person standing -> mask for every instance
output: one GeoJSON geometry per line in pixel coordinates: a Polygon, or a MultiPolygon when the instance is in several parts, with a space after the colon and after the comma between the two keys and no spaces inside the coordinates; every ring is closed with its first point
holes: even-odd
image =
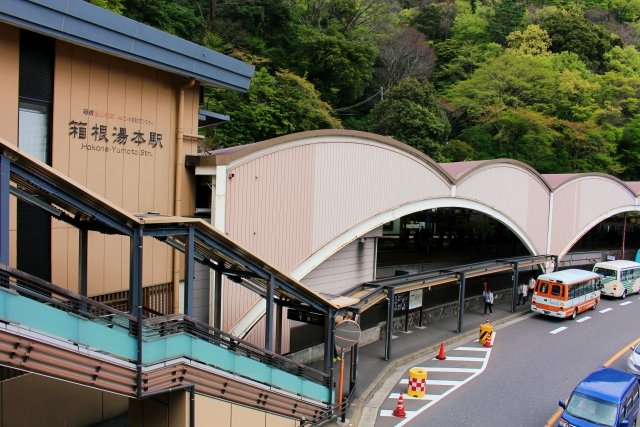
{"type": "Polygon", "coordinates": [[[490,289],[488,288],[483,292],[484,308],[484,312],[485,316],[487,313],[487,309],[488,309],[490,314],[492,314],[492,306],[494,302],[494,296],[490,289]]]}
{"type": "Polygon", "coordinates": [[[528,285],[522,282],[519,286],[519,300],[517,305],[521,305],[520,304],[524,305],[527,302],[528,285]]]}
{"type": "Polygon", "coordinates": [[[532,276],[529,280],[528,284],[528,288],[529,292],[528,292],[532,297],[533,295],[533,294],[536,282],[536,279],[532,276]]]}

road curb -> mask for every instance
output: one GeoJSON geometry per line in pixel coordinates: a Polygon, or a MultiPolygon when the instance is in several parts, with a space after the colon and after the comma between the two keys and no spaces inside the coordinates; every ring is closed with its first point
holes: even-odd
{"type": "MultiPolygon", "coordinates": [[[[411,354],[405,355],[397,359],[389,361],[361,396],[354,400],[350,406],[350,417],[346,424],[355,426],[359,425],[365,405],[373,396],[375,392],[379,390],[381,386],[390,374],[400,368],[407,370],[412,363],[417,359],[421,359],[429,357],[438,353],[440,343],[438,343],[411,354]]],[[[478,330],[470,330],[443,341],[444,345],[448,347],[456,344],[461,341],[466,341],[478,334],[478,330]]],[[[494,325],[500,325],[530,313],[529,311],[513,313],[492,323],[494,325]]],[[[336,425],[342,425],[344,424],[336,421],[336,425]]]]}

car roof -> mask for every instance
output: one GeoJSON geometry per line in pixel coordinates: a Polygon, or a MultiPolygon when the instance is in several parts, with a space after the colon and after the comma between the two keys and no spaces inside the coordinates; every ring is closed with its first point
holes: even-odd
{"type": "Polygon", "coordinates": [[[575,391],[607,401],[616,403],[620,401],[626,391],[634,382],[638,382],[638,378],[634,374],[618,369],[605,367],[601,367],[591,373],[576,387],[575,391]]]}

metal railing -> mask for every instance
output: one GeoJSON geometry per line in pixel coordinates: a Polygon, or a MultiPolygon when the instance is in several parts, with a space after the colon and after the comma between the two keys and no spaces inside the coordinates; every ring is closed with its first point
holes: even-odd
{"type": "MultiPolygon", "coordinates": [[[[322,372],[256,346],[206,324],[181,314],[165,316],[158,316],[158,312],[148,308],[142,308],[147,317],[143,321],[142,339],[144,341],[179,333],[185,333],[226,349],[238,355],[244,356],[269,366],[328,387],[330,386],[330,376],[322,372]]],[[[74,293],[16,269],[0,264],[0,286],[18,294],[70,313],[110,327],[118,327],[127,330],[132,336],[136,336],[137,319],[132,315],[86,297],[74,293]]]]}

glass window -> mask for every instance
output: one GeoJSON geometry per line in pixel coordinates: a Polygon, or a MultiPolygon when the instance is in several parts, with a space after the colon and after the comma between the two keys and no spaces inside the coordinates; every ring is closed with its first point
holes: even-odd
{"type": "Polygon", "coordinates": [[[19,111],[19,144],[20,149],[33,156],[44,163],[48,163],[48,107],[32,103],[20,102],[19,111]]]}
{"type": "Polygon", "coordinates": [[[617,408],[615,404],[607,402],[579,393],[574,393],[567,404],[566,410],[569,414],[595,424],[606,426],[613,426],[616,418],[617,408]]]}
{"type": "Polygon", "coordinates": [[[554,285],[551,286],[551,294],[555,296],[560,296],[562,287],[559,285],[554,284],[554,285]]]}

